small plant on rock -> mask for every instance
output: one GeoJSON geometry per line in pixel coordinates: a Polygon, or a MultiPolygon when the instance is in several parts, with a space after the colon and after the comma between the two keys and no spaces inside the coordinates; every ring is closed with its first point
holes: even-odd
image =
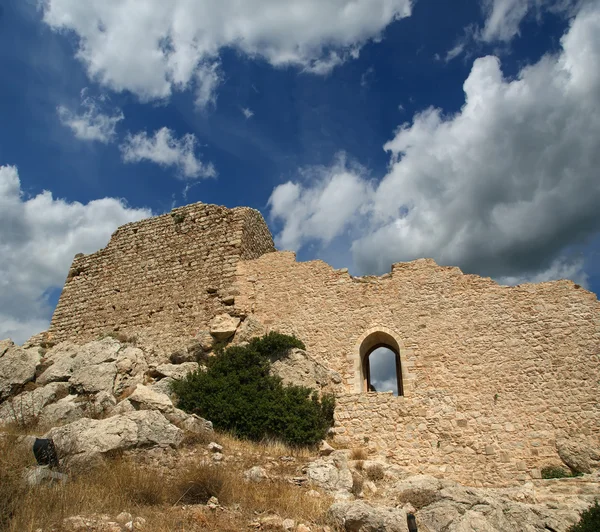
{"type": "Polygon", "coordinates": [[[185,411],[197,414],[212,421],[216,428],[230,432],[237,436],[257,441],[272,438],[294,445],[312,445],[324,438],[328,429],[333,423],[334,400],[329,395],[319,399],[317,393],[308,388],[299,386],[284,386],[280,378],[270,374],[271,361],[283,358],[291,347],[304,348],[303,343],[294,337],[272,332],[265,336],[251,340],[247,346],[232,346],[218,350],[216,356],[207,359],[206,371],[198,371],[188,374],[183,380],[173,383],[173,390],[178,398],[178,406],[185,411]]]}

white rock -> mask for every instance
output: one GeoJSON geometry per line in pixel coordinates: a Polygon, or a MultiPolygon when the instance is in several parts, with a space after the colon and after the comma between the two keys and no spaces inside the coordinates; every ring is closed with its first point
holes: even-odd
{"type": "Polygon", "coordinates": [[[247,481],[254,482],[258,483],[268,478],[268,474],[264,468],[260,466],[254,466],[248,470],[244,472],[244,477],[247,481]]]}
{"type": "Polygon", "coordinates": [[[18,392],[26,383],[31,381],[35,378],[36,368],[41,358],[37,348],[25,349],[17,346],[13,346],[7,348],[4,354],[0,359],[0,401],[2,401],[11,395],[18,392]]]}
{"type": "Polygon", "coordinates": [[[108,362],[115,362],[117,359],[117,354],[122,346],[118,341],[110,337],[107,337],[101,340],[91,342],[82,346],[77,345],[67,342],[62,343],[54,347],[45,354],[44,361],[52,365],[35,380],[40,384],[44,384],[55,381],[66,381],[70,379],[74,372],[86,366],[91,366],[108,362]]]}
{"type": "Polygon", "coordinates": [[[67,383],[52,383],[48,385],[28,392],[24,392],[6,401],[0,405],[0,424],[15,422],[19,424],[27,424],[32,422],[41,415],[44,408],[64,397],[68,394],[69,387],[67,383]]]}
{"type": "Polygon", "coordinates": [[[332,505],[329,510],[329,517],[339,526],[348,531],[363,532],[408,532],[406,512],[402,509],[373,506],[362,501],[353,501],[351,502],[337,502],[332,505]]]}
{"type": "Polygon", "coordinates": [[[339,490],[348,491],[352,489],[353,483],[352,474],[344,460],[339,460],[337,465],[333,458],[329,457],[319,459],[307,465],[307,476],[311,483],[319,486],[328,491],[334,492],[339,490]]]}
{"type": "Polygon", "coordinates": [[[282,529],[287,532],[292,532],[295,528],[295,521],[292,519],[284,519],[282,523],[282,529]]]}
{"type": "Polygon", "coordinates": [[[67,475],[54,471],[53,471],[46,466],[36,466],[28,468],[25,472],[25,480],[28,486],[33,487],[47,483],[51,484],[56,482],[65,483],[67,480],[67,475]]]}
{"type": "Polygon", "coordinates": [[[128,449],[138,447],[151,447],[155,446],[168,447],[176,447],[181,444],[183,437],[183,432],[167,420],[159,411],[136,411],[99,420],[84,418],[64,426],[51,429],[45,437],[53,439],[60,459],[67,458],[73,464],[82,465],[88,462],[92,462],[100,456],[108,452],[128,449]]]}
{"type": "Polygon", "coordinates": [[[214,453],[218,453],[222,452],[223,448],[223,447],[215,442],[211,442],[207,445],[207,449],[212,452],[214,453]]]}
{"type": "Polygon", "coordinates": [[[215,462],[219,462],[223,461],[224,457],[225,456],[221,453],[217,452],[212,454],[212,460],[215,462]]]}
{"type": "Polygon", "coordinates": [[[180,380],[184,378],[187,374],[197,370],[198,368],[198,363],[194,362],[187,362],[180,364],[162,364],[157,367],[154,371],[163,377],[169,377],[176,380],[180,380]]]}
{"type": "Polygon", "coordinates": [[[213,432],[213,423],[194,414],[189,414],[175,407],[174,410],[164,414],[167,419],[180,428],[189,432],[197,434],[204,434],[213,432]]]}
{"type": "Polygon", "coordinates": [[[69,395],[53,403],[45,406],[39,417],[39,423],[43,426],[52,426],[61,425],[75,421],[85,416],[84,404],[77,402],[78,395],[69,395]]]}
{"type": "Polygon", "coordinates": [[[176,382],[175,379],[170,378],[166,377],[155,382],[148,386],[148,387],[157,392],[162,393],[168,396],[173,400],[176,397],[171,388],[172,383],[176,382]]]}
{"type": "Polygon", "coordinates": [[[175,408],[170,398],[166,395],[141,384],[138,384],[132,394],[127,398],[137,410],[158,410],[164,413],[172,412],[175,408]]]}
{"type": "Polygon", "coordinates": [[[112,392],[117,372],[116,364],[113,362],[107,362],[94,365],[86,366],[80,368],[74,371],[69,381],[70,385],[79,393],[96,393],[102,391],[107,391],[112,392]]]}
{"type": "Polygon", "coordinates": [[[240,319],[226,314],[216,315],[210,323],[210,334],[218,341],[223,341],[228,339],[234,335],[237,328],[240,323],[240,319]]]}

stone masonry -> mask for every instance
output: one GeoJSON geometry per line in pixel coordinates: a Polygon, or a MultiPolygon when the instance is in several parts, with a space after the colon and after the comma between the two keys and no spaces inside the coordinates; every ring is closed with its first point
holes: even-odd
{"type": "Polygon", "coordinates": [[[255,258],[274,249],[272,237],[260,213],[250,208],[231,209],[199,203],[175,209],[171,213],[122,226],[113,235],[105,248],[93,254],[75,256],[46,338],[56,343],[68,339],[82,344],[110,331],[148,335],[157,345],[192,338],[199,329],[205,328],[212,317],[230,304],[231,283],[239,260],[255,258]]]}
{"type": "Polygon", "coordinates": [[[235,287],[238,311],[253,315],[270,329],[294,334],[305,343],[309,352],[343,376],[346,391],[337,398],[335,440],[348,447],[367,447],[386,453],[389,459],[413,472],[427,473],[477,485],[501,484],[540,476],[540,467],[560,464],[556,449],[557,438],[582,438],[600,449],[600,305],[595,295],[568,281],[505,287],[487,278],[464,274],[457,268],[440,266],[430,259],[392,265],[392,272],[380,277],[352,278],[346,270],[335,270],[322,261],[297,263],[292,252],[275,252],[238,265],[235,287]],[[373,336],[385,338],[399,350],[405,396],[396,398],[389,393],[365,393],[362,369],[363,346],[373,336]]]}
{"type": "Polygon", "coordinates": [[[577,439],[600,449],[600,304],[595,295],[568,281],[505,287],[487,278],[463,274],[458,268],[442,267],[429,259],[393,265],[390,273],[377,277],[351,277],[346,270],[336,270],[321,261],[297,263],[292,252],[274,252],[272,238],[259,212],[245,208],[234,209],[198,204],[177,209],[169,214],[124,226],[117,230],[106,248],[94,254],[75,258],[47,337],[56,342],[68,339],[83,343],[109,330],[145,334],[156,343],[168,344],[191,338],[216,315],[225,313],[260,324],[263,329],[295,334],[306,344],[309,354],[343,377],[337,399],[334,443],[346,447],[368,447],[411,472],[427,473],[475,485],[499,485],[539,477],[542,466],[560,464],[555,443],[561,438],[577,439]],[[362,360],[370,347],[384,342],[399,353],[404,396],[366,392],[362,360]]]}

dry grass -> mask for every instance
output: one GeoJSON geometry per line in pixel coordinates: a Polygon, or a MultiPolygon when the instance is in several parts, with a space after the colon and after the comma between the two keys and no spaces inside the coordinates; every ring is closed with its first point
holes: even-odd
{"type": "Polygon", "coordinates": [[[353,448],[350,455],[350,459],[355,460],[367,460],[368,456],[368,451],[364,448],[353,448]]]}
{"type": "Polygon", "coordinates": [[[224,531],[246,529],[249,522],[263,514],[272,513],[299,521],[325,524],[325,514],[332,501],[326,496],[318,498],[308,496],[306,490],[283,480],[275,480],[252,483],[244,482],[243,469],[247,464],[257,465],[257,455],[269,459],[283,456],[308,457],[308,452],[290,448],[275,442],[268,442],[264,445],[240,441],[226,435],[217,438],[230,454],[240,452],[244,454],[242,461],[235,464],[220,465],[200,460],[198,456],[179,463],[175,470],[152,468],[138,464],[126,457],[115,457],[92,470],[70,478],[66,484],[45,485],[29,488],[23,481],[23,472],[27,466],[34,465],[35,461],[30,450],[16,444],[16,436],[9,435],[0,439],[0,529],[12,532],[34,531],[38,528],[48,529],[59,525],[64,518],[76,515],[106,514],[114,517],[124,510],[147,519],[147,530],[175,531],[189,530],[224,531]],[[215,495],[227,510],[210,511],[202,505],[215,495]]]}

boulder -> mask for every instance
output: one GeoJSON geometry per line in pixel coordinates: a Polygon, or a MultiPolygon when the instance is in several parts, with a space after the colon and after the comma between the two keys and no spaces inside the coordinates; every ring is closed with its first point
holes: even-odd
{"type": "Polygon", "coordinates": [[[105,363],[117,361],[117,354],[121,348],[121,344],[115,339],[111,337],[107,337],[101,340],[91,342],[82,346],[76,345],[68,342],[64,342],[56,346],[46,353],[44,360],[44,364],[49,366],[35,381],[40,384],[45,384],[49,382],[60,381],[68,381],[74,373],[80,369],[85,367],[105,363]]]}
{"type": "Polygon", "coordinates": [[[117,372],[117,368],[115,362],[108,362],[99,364],[82,367],[75,371],[69,380],[72,387],[80,394],[90,394],[102,391],[108,391],[112,392],[117,372]]]}
{"type": "Polygon", "coordinates": [[[167,377],[155,382],[148,386],[151,389],[155,391],[166,395],[173,400],[176,396],[172,391],[171,386],[176,380],[169,377],[167,377]]]}
{"type": "Polygon", "coordinates": [[[577,472],[586,473],[591,473],[593,469],[600,469],[600,449],[592,447],[589,443],[583,440],[567,439],[562,439],[557,441],[556,445],[558,453],[562,461],[571,469],[577,472]]]}
{"type": "Polygon", "coordinates": [[[39,384],[44,385],[51,382],[66,381],[71,377],[73,370],[77,367],[74,359],[81,347],[69,342],[63,342],[49,350],[44,356],[38,368],[38,375],[35,381],[39,384]]]}
{"type": "Polygon", "coordinates": [[[136,410],[157,410],[164,413],[174,411],[174,406],[170,398],[166,395],[152,389],[152,388],[139,384],[128,398],[128,400],[136,410]]]}
{"type": "Polygon", "coordinates": [[[268,475],[266,471],[263,467],[259,466],[255,466],[244,472],[244,477],[247,481],[252,482],[258,483],[264,480],[268,479],[268,475]]]}
{"type": "Polygon", "coordinates": [[[408,532],[407,517],[405,510],[398,508],[393,508],[374,506],[363,501],[348,501],[346,502],[336,502],[330,508],[328,513],[331,520],[335,523],[343,530],[351,532],[408,532]]]}
{"type": "Polygon", "coordinates": [[[37,348],[25,349],[14,345],[6,348],[4,355],[0,359],[0,402],[20,391],[25,384],[31,381],[35,378],[36,368],[41,358],[37,348]]]}
{"type": "Polygon", "coordinates": [[[183,431],[169,422],[160,412],[147,410],[131,412],[99,420],[84,418],[60,427],[53,428],[44,437],[53,439],[60,460],[66,459],[67,464],[81,466],[92,463],[107,453],[142,447],[177,447],[181,444],[183,437],[183,431]]]}
{"type": "Polygon", "coordinates": [[[77,395],[69,395],[53,403],[45,406],[39,417],[39,423],[43,426],[50,426],[63,425],[77,420],[85,416],[86,412],[84,407],[77,399],[77,395]]]}
{"type": "Polygon", "coordinates": [[[226,314],[216,315],[210,323],[210,334],[214,337],[216,341],[223,341],[232,337],[235,333],[237,328],[240,323],[240,319],[226,314]]]}
{"type": "Polygon", "coordinates": [[[551,508],[538,504],[528,504],[514,500],[501,490],[465,487],[448,480],[442,480],[424,475],[416,475],[396,483],[390,493],[397,503],[416,509],[417,522],[419,531],[430,532],[441,530],[456,532],[503,532],[507,530],[541,532],[547,530],[566,531],[578,518],[578,513],[568,504],[566,510],[562,509],[558,510],[554,502],[551,508]]]}
{"type": "Polygon", "coordinates": [[[213,426],[212,422],[193,414],[189,414],[179,409],[175,408],[172,411],[164,414],[167,419],[180,428],[186,431],[197,434],[203,434],[213,432],[213,426]]]}
{"type": "Polygon", "coordinates": [[[197,434],[212,432],[213,428],[212,423],[196,415],[187,413],[175,407],[168,396],[144,385],[138,385],[134,391],[128,398],[116,407],[119,413],[125,412],[129,409],[129,405],[136,410],[158,410],[172,423],[182,429],[197,434]]]}
{"type": "Polygon", "coordinates": [[[353,480],[351,472],[345,460],[336,460],[331,457],[314,460],[306,467],[306,475],[311,483],[331,492],[344,491],[349,492],[352,488],[353,484],[353,480]]]}
{"type": "Polygon", "coordinates": [[[175,380],[181,380],[189,373],[197,370],[199,366],[197,362],[186,362],[181,364],[162,364],[158,366],[154,369],[153,373],[158,374],[162,378],[167,377],[171,378],[175,380]]]}
{"type": "Polygon", "coordinates": [[[52,383],[46,386],[38,388],[28,392],[24,392],[6,401],[0,405],[0,424],[14,422],[21,425],[32,423],[39,417],[46,406],[51,404],[68,395],[68,383],[52,383]]]}

